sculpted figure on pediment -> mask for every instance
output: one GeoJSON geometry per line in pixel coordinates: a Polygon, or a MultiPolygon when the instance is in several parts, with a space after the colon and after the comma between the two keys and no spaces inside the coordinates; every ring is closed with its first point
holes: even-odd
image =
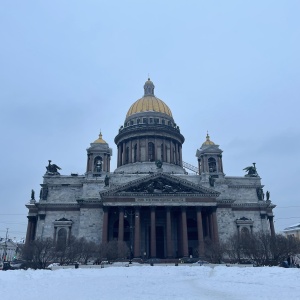
{"type": "Polygon", "coordinates": [[[190,188],[179,183],[175,183],[162,178],[159,179],[150,181],[149,181],[139,184],[139,185],[127,188],[124,192],[128,192],[149,193],[165,193],[169,194],[182,193],[193,193],[198,192],[190,188]]]}

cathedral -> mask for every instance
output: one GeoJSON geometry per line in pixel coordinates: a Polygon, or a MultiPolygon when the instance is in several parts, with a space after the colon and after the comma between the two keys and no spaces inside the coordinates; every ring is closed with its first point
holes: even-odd
{"type": "Polygon", "coordinates": [[[97,243],[103,243],[115,240],[127,242],[133,258],[157,258],[202,257],[205,250],[205,238],[215,242],[224,241],[233,234],[248,233],[263,231],[275,235],[272,210],[275,206],[270,200],[270,193],[266,192],[266,200],[263,190],[263,186],[255,165],[245,168],[245,177],[225,176],[222,161],[222,150],[210,138],[208,134],[199,149],[195,149],[197,167],[186,163],[182,159],[182,146],[185,139],[174,119],[171,110],[165,102],[155,96],[153,83],[149,78],[144,85],[144,96],[133,103],[127,112],[123,126],[120,127],[114,140],[117,147],[117,168],[111,172],[110,165],[112,150],[100,132],[98,139],[91,143],[87,151],[86,173],[82,175],[75,174],[63,175],[59,173],[60,168],[49,160],[43,180],[38,202],[33,195],[26,206],[28,210],[28,224],[26,238],[26,243],[38,238],[52,237],[55,242],[68,240],[70,236],[83,237],[97,243]]]}

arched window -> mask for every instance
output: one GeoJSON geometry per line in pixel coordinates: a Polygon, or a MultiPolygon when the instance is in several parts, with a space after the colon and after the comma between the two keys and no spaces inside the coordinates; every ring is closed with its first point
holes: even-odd
{"type": "Polygon", "coordinates": [[[98,173],[102,171],[102,158],[101,156],[97,156],[94,160],[94,172],[97,172],[98,173]]]}
{"type": "Polygon", "coordinates": [[[155,160],[155,152],[154,143],[150,142],[148,144],[148,161],[152,161],[151,162],[155,160]]]}
{"type": "Polygon", "coordinates": [[[161,145],[161,160],[163,163],[164,159],[164,148],[162,143],[161,145]]]}
{"type": "Polygon", "coordinates": [[[60,228],[57,234],[57,248],[58,250],[62,250],[66,247],[67,241],[67,230],[65,228],[61,228],[61,230],[60,228]]]}
{"type": "Polygon", "coordinates": [[[242,227],[241,231],[241,235],[244,236],[248,236],[250,233],[249,228],[245,227],[242,227]]]}
{"type": "Polygon", "coordinates": [[[210,157],[208,160],[209,172],[216,172],[217,170],[216,164],[216,160],[214,158],[210,157]]]}
{"type": "Polygon", "coordinates": [[[125,163],[128,164],[129,162],[129,147],[126,147],[125,158],[125,163]]]}
{"type": "Polygon", "coordinates": [[[133,162],[137,162],[137,144],[135,144],[134,147],[134,152],[133,155],[134,153],[133,158],[133,162]]]}

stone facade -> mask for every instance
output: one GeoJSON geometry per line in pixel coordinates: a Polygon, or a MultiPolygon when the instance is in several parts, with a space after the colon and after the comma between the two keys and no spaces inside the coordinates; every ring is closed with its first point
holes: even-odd
{"type": "Polygon", "coordinates": [[[261,230],[275,234],[274,230],[272,209],[275,207],[269,199],[264,199],[263,186],[254,166],[248,168],[248,174],[243,177],[225,176],[222,161],[222,150],[207,137],[200,149],[196,149],[198,164],[194,174],[188,174],[182,159],[182,146],[184,138],[173,118],[171,111],[165,103],[154,96],[154,84],[149,80],[144,84],[145,95],[131,106],[115,140],[117,147],[117,169],[111,172],[110,168],[111,150],[100,134],[98,139],[93,142],[87,150],[87,166],[85,175],[72,174],[68,176],[59,174],[55,165],[51,166],[50,162],[42,182],[39,202],[33,199],[26,205],[29,210],[26,242],[38,238],[52,237],[55,241],[62,239],[67,239],[71,236],[80,237],[99,243],[109,242],[113,240],[126,241],[130,247],[134,257],[153,257],[168,258],[204,255],[204,239],[209,238],[214,242],[225,241],[229,236],[242,230],[257,232],[261,230]]]}

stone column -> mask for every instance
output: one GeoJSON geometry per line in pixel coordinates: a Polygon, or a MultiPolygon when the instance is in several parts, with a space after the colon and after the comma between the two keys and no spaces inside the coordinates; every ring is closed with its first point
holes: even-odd
{"type": "Polygon", "coordinates": [[[53,241],[54,245],[56,242],[56,237],[57,231],[57,227],[54,227],[53,241]]]}
{"type": "Polygon", "coordinates": [[[130,140],[129,155],[129,163],[132,163],[132,139],[130,140]]]}
{"type": "Polygon", "coordinates": [[[183,207],[181,208],[182,222],[182,241],[183,253],[183,257],[188,257],[189,254],[188,249],[188,242],[187,225],[186,208],[187,207],[183,207]]]}
{"type": "Polygon", "coordinates": [[[141,161],[140,160],[140,138],[138,138],[137,141],[137,162],[141,161]]]}
{"type": "Polygon", "coordinates": [[[273,238],[275,238],[275,231],[273,219],[273,216],[270,216],[268,217],[270,226],[271,236],[273,238]]]}
{"type": "Polygon", "coordinates": [[[223,174],[223,166],[222,159],[222,155],[220,155],[220,163],[221,171],[223,174]]]}
{"type": "Polygon", "coordinates": [[[71,227],[70,225],[68,229],[67,240],[67,244],[71,243],[70,242],[71,236],[71,227]]]}
{"type": "Polygon", "coordinates": [[[29,244],[31,240],[32,224],[32,217],[27,216],[28,220],[27,230],[25,244],[27,245],[29,244]]]}
{"type": "Polygon", "coordinates": [[[182,160],[182,147],[180,144],[180,166],[182,166],[183,165],[182,160]]]}
{"type": "Polygon", "coordinates": [[[206,173],[209,173],[209,166],[208,161],[208,157],[209,156],[205,155],[205,159],[206,165],[205,163],[206,167],[206,173]]]}
{"type": "Polygon", "coordinates": [[[198,207],[197,210],[197,223],[198,241],[198,249],[199,257],[203,257],[204,253],[204,242],[203,231],[202,220],[202,216],[201,207],[198,207]]]}
{"type": "Polygon", "coordinates": [[[163,162],[167,162],[167,155],[165,142],[165,138],[163,138],[163,162]]]}
{"type": "Polygon", "coordinates": [[[214,207],[212,213],[212,218],[213,228],[214,238],[214,242],[217,243],[219,242],[218,225],[217,220],[217,216],[216,212],[217,208],[215,207],[214,207]]]}
{"type": "Polygon", "coordinates": [[[103,207],[103,220],[102,237],[102,243],[104,243],[108,242],[108,214],[109,210],[108,207],[103,207]]]}
{"type": "Polygon", "coordinates": [[[208,211],[206,211],[205,216],[205,221],[206,227],[207,233],[206,231],[207,235],[207,238],[211,238],[210,231],[209,225],[210,227],[209,218],[208,211]]]}
{"type": "Polygon", "coordinates": [[[120,165],[125,165],[126,161],[126,144],[127,143],[123,142],[123,147],[122,160],[122,164],[120,165]]]}
{"type": "Polygon", "coordinates": [[[199,172],[198,170],[199,174],[200,175],[201,175],[201,171],[200,166],[201,166],[200,161],[200,159],[198,159],[198,168],[199,172]]]}
{"type": "Polygon", "coordinates": [[[94,172],[94,155],[92,154],[90,154],[89,166],[89,170],[92,172],[94,172]]]}
{"type": "Polygon", "coordinates": [[[169,258],[173,257],[173,248],[171,236],[172,236],[171,216],[171,209],[170,207],[166,207],[166,238],[167,254],[167,258],[169,258]]]}
{"type": "Polygon", "coordinates": [[[107,160],[106,153],[103,153],[103,156],[102,169],[103,172],[107,172],[107,160]]]}
{"type": "Polygon", "coordinates": [[[175,163],[177,166],[178,162],[178,144],[179,143],[175,142],[175,163]]]}
{"type": "Polygon", "coordinates": [[[149,153],[148,149],[149,151],[148,138],[146,138],[145,141],[146,145],[145,146],[145,156],[146,154],[145,160],[146,162],[149,161],[149,153]]]}
{"type": "Polygon", "coordinates": [[[89,172],[89,164],[90,154],[87,154],[87,163],[86,172],[89,172]]]}
{"type": "Polygon", "coordinates": [[[135,224],[134,241],[134,258],[137,258],[141,256],[140,249],[140,209],[141,208],[137,207],[135,209],[135,224]]]}
{"type": "Polygon", "coordinates": [[[32,241],[35,240],[36,229],[37,225],[37,219],[38,218],[34,217],[32,222],[31,239],[32,241]]]}
{"type": "Polygon", "coordinates": [[[110,172],[110,156],[108,153],[106,156],[107,163],[107,167],[106,165],[107,172],[110,172]]]}
{"type": "Polygon", "coordinates": [[[155,162],[158,158],[157,157],[158,148],[157,150],[157,141],[155,137],[154,138],[154,160],[155,162]]]}
{"type": "Polygon", "coordinates": [[[174,163],[174,158],[173,143],[171,139],[170,141],[170,163],[174,164],[172,163],[174,163]]]}
{"type": "Polygon", "coordinates": [[[213,242],[215,242],[215,236],[214,229],[213,218],[211,210],[209,213],[209,221],[210,233],[210,237],[213,242]]]}
{"type": "Polygon", "coordinates": [[[155,258],[156,256],[156,222],[155,217],[156,219],[155,212],[155,207],[151,207],[151,217],[150,215],[151,221],[151,226],[150,233],[151,231],[150,246],[150,256],[151,258],[155,258]]]}
{"type": "Polygon", "coordinates": [[[124,240],[124,209],[123,207],[119,207],[119,216],[118,237],[118,241],[121,242],[124,240]]]}
{"type": "Polygon", "coordinates": [[[121,143],[119,143],[118,148],[118,167],[122,165],[122,147],[121,143]]]}
{"type": "Polygon", "coordinates": [[[240,225],[237,225],[238,239],[240,238],[240,225]]]}

